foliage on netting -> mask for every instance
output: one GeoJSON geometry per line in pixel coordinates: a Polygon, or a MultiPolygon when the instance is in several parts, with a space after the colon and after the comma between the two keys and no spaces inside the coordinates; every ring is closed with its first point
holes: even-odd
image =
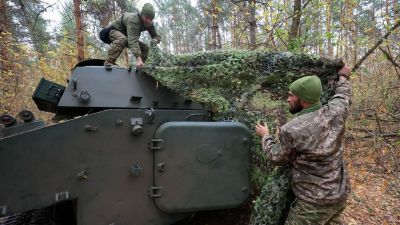
{"type": "MultiPolygon", "coordinates": [[[[338,71],[343,65],[342,60],[334,60],[303,54],[284,53],[263,51],[228,50],[208,51],[177,55],[163,53],[160,49],[153,47],[143,71],[152,76],[162,84],[186,97],[205,104],[214,114],[214,119],[236,121],[242,122],[252,129],[257,122],[266,122],[270,128],[270,132],[274,133],[276,129],[285,123],[287,108],[284,100],[287,94],[290,83],[299,78],[308,75],[316,75],[320,77],[323,85],[323,93],[321,101],[326,102],[333,94],[338,71]]],[[[290,192],[290,168],[284,167],[273,169],[262,150],[259,137],[254,133],[252,151],[252,167],[251,178],[255,189],[261,189],[261,194],[256,200],[251,219],[252,224],[256,225],[260,224],[271,225],[281,224],[285,213],[292,198],[288,193],[290,192]]]]}
{"type": "Polygon", "coordinates": [[[291,190],[290,185],[290,169],[287,165],[283,167],[278,167],[269,175],[266,184],[262,188],[261,193],[256,199],[254,205],[250,223],[251,225],[280,224],[284,224],[291,203],[294,199],[294,196],[291,190]]]}
{"type": "Polygon", "coordinates": [[[322,100],[325,101],[331,94],[328,80],[336,78],[337,70],[343,66],[342,60],[332,60],[311,55],[262,51],[230,50],[223,50],[199,52],[188,54],[173,55],[171,54],[163,54],[157,47],[152,47],[152,51],[146,64],[144,71],[153,76],[164,85],[184,95],[200,102],[208,104],[213,111],[220,112],[224,112],[229,111],[232,106],[241,95],[251,90],[258,89],[265,89],[277,97],[281,97],[287,93],[287,88],[290,83],[299,78],[306,75],[316,75],[320,77],[324,86],[325,94],[322,100]]]}

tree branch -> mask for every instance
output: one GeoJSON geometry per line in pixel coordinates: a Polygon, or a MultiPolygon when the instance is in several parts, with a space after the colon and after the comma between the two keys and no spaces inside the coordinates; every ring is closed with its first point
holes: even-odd
{"type": "Polygon", "coordinates": [[[359,67],[365,60],[369,55],[373,53],[378,46],[383,43],[383,41],[387,39],[393,31],[399,27],[400,25],[400,18],[393,26],[390,30],[387,31],[385,35],[380,38],[378,42],[376,42],[374,46],[368,50],[360,60],[356,63],[352,69],[352,72],[355,72],[359,67]]]}
{"type": "Polygon", "coordinates": [[[400,78],[400,74],[398,70],[396,69],[399,68],[400,68],[400,65],[397,63],[396,63],[395,59],[393,59],[392,55],[387,51],[380,47],[379,48],[386,57],[393,65],[395,70],[398,77],[400,78]]]}

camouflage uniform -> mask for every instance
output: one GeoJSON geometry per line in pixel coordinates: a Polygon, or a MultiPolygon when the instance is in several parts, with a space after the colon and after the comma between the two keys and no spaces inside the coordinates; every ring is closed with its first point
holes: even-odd
{"type": "Polygon", "coordinates": [[[160,40],[160,37],[157,33],[153,24],[150,26],[145,26],[143,22],[139,13],[126,13],[111,24],[113,28],[109,33],[109,37],[112,42],[110,45],[110,48],[108,52],[108,57],[106,61],[112,64],[115,64],[115,62],[124,49],[128,47],[136,58],[140,56],[144,62],[146,61],[149,51],[149,47],[145,44],[139,40],[141,32],[148,31],[152,39],[156,39],[160,40]]]}
{"type": "Polygon", "coordinates": [[[279,140],[276,144],[272,136],[265,136],[262,140],[263,149],[273,164],[278,165],[290,164],[292,172],[292,179],[291,183],[293,192],[297,199],[292,205],[287,219],[286,224],[333,224],[338,223],[340,214],[344,208],[346,199],[350,191],[349,182],[343,158],[343,139],[345,128],[345,123],[349,109],[351,93],[351,86],[349,80],[342,80],[337,83],[335,94],[325,107],[318,103],[298,113],[297,117],[283,126],[279,135],[279,140]]]}
{"type": "Polygon", "coordinates": [[[298,199],[296,199],[292,204],[290,208],[289,214],[287,219],[285,225],[323,225],[327,224],[332,225],[341,225],[340,214],[345,208],[345,201],[340,202],[335,204],[324,206],[317,206],[298,199]]]}

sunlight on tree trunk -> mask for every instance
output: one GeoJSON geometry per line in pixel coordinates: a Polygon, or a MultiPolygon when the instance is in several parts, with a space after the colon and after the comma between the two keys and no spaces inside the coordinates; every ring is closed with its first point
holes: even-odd
{"type": "Polygon", "coordinates": [[[211,15],[211,19],[212,27],[211,25],[212,33],[212,40],[211,49],[217,49],[217,37],[218,29],[217,20],[218,14],[217,16],[218,11],[217,6],[217,0],[212,0],[212,7],[211,11],[212,11],[211,15]]]}
{"type": "Polygon", "coordinates": [[[76,26],[76,41],[78,54],[77,57],[78,62],[79,62],[85,59],[84,52],[84,34],[82,20],[82,13],[80,8],[81,6],[81,0],[73,0],[74,6],[74,14],[76,26]]]}
{"type": "Polygon", "coordinates": [[[256,47],[256,0],[250,0],[249,5],[249,27],[250,35],[249,33],[250,45],[250,49],[255,49],[256,47]]]}
{"type": "Polygon", "coordinates": [[[300,0],[294,0],[293,7],[293,14],[292,23],[290,28],[289,37],[289,47],[288,45],[289,50],[293,50],[297,48],[297,38],[299,34],[300,23],[301,17],[301,11],[302,1],[300,0]]]}
{"type": "Polygon", "coordinates": [[[332,37],[333,35],[331,30],[332,12],[332,0],[327,0],[325,11],[326,11],[326,32],[327,42],[328,56],[332,57],[333,55],[332,37]]]}
{"type": "Polygon", "coordinates": [[[10,60],[9,49],[8,49],[11,36],[9,32],[9,20],[7,14],[8,10],[7,9],[7,5],[6,0],[0,0],[0,44],[1,42],[0,49],[0,98],[1,96],[0,103],[0,112],[5,113],[12,111],[9,103],[10,97],[12,94],[11,86],[12,86],[11,78],[12,74],[12,68],[10,60]]]}

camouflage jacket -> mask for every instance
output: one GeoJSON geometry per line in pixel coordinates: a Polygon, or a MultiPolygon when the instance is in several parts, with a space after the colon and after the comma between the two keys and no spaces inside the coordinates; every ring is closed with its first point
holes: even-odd
{"type": "Polygon", "coordinates": [[[125,13],[111,24],[113,28],[123,33],[127,36],[128,42],[128,47],[136,57],[141,56],[141,51],[139,45],[139,39],[142,31],[148,31],[152,39],[156,38],[160,39],[160,37],[157,33],[154,24],[150,26],[145,26],[143,22],[138,13],[125,13]]]}
{"type": "Polygon", "coordinates": [[[346,199],[350,189],[349,182],[343,158],[343,138],[345,130],[345,123],[349,109],[351,94],[351,86],[349,80],[342,80],[337,83],[335,94],[326,106],[315,105],[300,112],[293,120],[282,126],[277,143],[276,144],[272,136],[267,136],[263,137],[262,142],[263,149],[269,159],[276,165],[290,164],[292,172],[292,189],[296,197],[308,203],[319,205],[326,205],[338,203],[346,199]]]}

